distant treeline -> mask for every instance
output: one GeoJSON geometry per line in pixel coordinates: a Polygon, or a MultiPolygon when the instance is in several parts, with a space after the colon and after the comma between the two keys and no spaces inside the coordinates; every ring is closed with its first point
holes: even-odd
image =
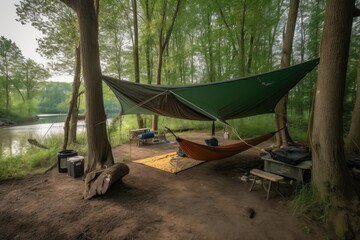
{"type": "MultiPolygon", "coordinates": [[[[20,104],[16,104],[16,97],[9,111],[7,111],[4,107],[0,105],[0,119],[15,119],[32,117],[39,113],[45,113],[49,114],[54,113],[67,113],[69,106],[70,97],[72,92],[72,83],[56,82],[43,82],[41,87],[37,91],[35,95],[31,105],[27,106],[30,108],[29,114],[21,110],[25,109],[20,104]]],[[[105,109],[107,113],[115,113],[119,112],[119,104],[111,92],[105,90],[105,96],[104,103],[105,109]]],[[[82,95],[79,102],[80,106],[80,114],[85,112],[83,97],[82,95]]]]}

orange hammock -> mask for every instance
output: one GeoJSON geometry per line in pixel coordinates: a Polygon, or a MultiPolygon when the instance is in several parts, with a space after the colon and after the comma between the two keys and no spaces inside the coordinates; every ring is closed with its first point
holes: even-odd
{"type": "Polygon", "coordinates": [[[215,160],[229,157],[237,154],[263,142],[271,138],[276,132],[266,134],[255,138],[247,139],[241,142],[233,144],[221,146],[212,146],[204,145],[189,141],[178,137],[169,129],[168,129],[176,138],[176,140],[179,144],[182,151],[190,158],[197,160],[215,160]]]}

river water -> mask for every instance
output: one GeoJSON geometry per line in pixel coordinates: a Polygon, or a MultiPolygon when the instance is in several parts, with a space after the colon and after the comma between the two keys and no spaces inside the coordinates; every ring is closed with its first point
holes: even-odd
{"type": "MultiPolygon", "coordinates": [[[[0,158],[4,156],[12,156],[25,151],[29,146],[27,139],[31,138],[36,139],[39,143],[43,142],[43,140],[52,135],[63,134],[64,121],[66,116],[65,114],[39,114],[39,121],[32,124],[17,126],[2,128],[0,128],[0,158]]],[[[84,121],[78,121],[78,134],[85,134],[85,126],[84,121]]]]}

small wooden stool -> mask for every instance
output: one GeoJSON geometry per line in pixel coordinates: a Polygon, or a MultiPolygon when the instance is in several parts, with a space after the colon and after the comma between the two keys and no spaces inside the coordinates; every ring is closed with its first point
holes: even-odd
{"type": "Polygon", "coordinates": [[[275,185],[276,183],[275,190],[282,196],[283,196],[278,187],[278,182],[284,179],[283,177],[272,173],[267,172],[257,169],[252,169],[250,172],[254,177],[253,181],[249,190],[249,192],[251,192],[255,183],[257,178],[260,178],[262,186],[267,193],[267,198],[266,198],[268,201],[270,192],[272,186],[272,182],[274,182],[275,185]],[[265,186],[264,181],[264,180],[268,180],[269,182],[268,187],[265,186]]]}

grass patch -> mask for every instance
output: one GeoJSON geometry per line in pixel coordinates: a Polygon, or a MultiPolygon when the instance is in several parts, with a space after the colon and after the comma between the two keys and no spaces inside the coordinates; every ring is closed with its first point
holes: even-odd
{"type": "Polygon", "coordinates": [[[6,179],[20,177],[25,175],[29,173],[29,166],[24,160],[21,156],[17,156],[13,157],[6,157],[0,160],[0,180],[4,180],[6,179]]]}
{"type": "Polygon", "coordinates": [[[311,183],[307,183],[309,184],[304,185],[297,193],[292,203],[293,209],[298,212],[305,215],[306,216],[311,219],[324,222],[327,220],[330,207],[331,207],[330,203],[325,202],[320,200],[320,199],[315,190],[313,185],[311,183]]]}
{"type": "MultiPolygon", "coordinates": [[[[40,143],[50,148],[48,149],[42,149],[35,147],[31,147],[27,149],[26,153],[13,156],[3,156],[0,159],[0,180],[23,176],[30,173],[34,173],[43,171],[57,161],[57,153],[61,150],[63,139],[62,134],[47,137],[40,143]]],[[[258,136],[274,131],[275,127],[275,121],[274,114],[268,114],[232,120],[228,120],[229,124],[235,128],[241,138],[246,138],[258,136]]],[[[129,115],[115,118],[107,127],[108,134],[110,143],[113,147],[129,141],[128,136],[129,130],[138,128],[137,123],[136,115],[129,115]]],[[[197,121],[159,117],[158,128],[160,132],[167,127],[174,130],[183,129],[190,129],[194,131],[201,131],[211,133],[212,129],[212,121],[197,121]]],[[[293,119],[290,115],[289,119],[292,124],[289,127],[290,133],[295,141],[301,141],[305,139],[306,135],[306,129],[304,132],[304,121],[298,117],[293,119]]],[[[73,149],[78,151],[80,156],[87,156],[87,150],[86,133],[77,133],[77,145],[68,145],[68,149],[73,149]]],[[[216,122],[216,132],[220,133],[226,131],[230,132],[230,138],[237,139],[236,135],[234,134],[229,126],[216,122]]],[[[145,127],[151,128],[152,116],[148,115],[142,115],[145,127]]]]}
{"type": "MultiPolygon", "coordinates": [[[[264,114],[266,115],[261,115],[231,120],[227,122],[236,129],[241,138],[248,138],[262,135],[275,130],[275,114],[264,114]]],[[[111,144],[114,146],[128,141],[128,134],[129,130],[138,128],[137,123],[136,115],[127,115],[125,116],[119,117],[108,126],[108,131],[111,144]]],[[[179,129],[191,129],[195,131],[202,131],[211,133],[212,129],[212,121],[200,121],[177,119],[159,116],[158,130],[161,131],[166,127],[174,130],[179,129]]],[[[299,141],[304,142],[306,139],[306,131],[307,121],[305,118],[294,116],[288,116],[289,122],[288,126],[290,134],[294,141],[299,141]]],[[[233,133],[232,128],[221,123],[215,121],[216,132],[222,132],[226,131],[230,133],[230,138],[237,139],[236,135],[233,133]]],[[[144,127],[151,128],[152,116],[146,115],[142,115],[144,122],[144,127]]]]}
{"type": "MultiPolygon", "coordinates": [[[[248,138],[265,134],[271,132],[273,132],[275,128],[275,119],[273,114],[270,114],[266,115],[262,115],[250,117],[243,118],[229,121],[230,125],[234,127],[242,139],[243,138],[248,138]]],[[[232,136],[231,132],[233,131],[229,128],[227,128],[227,132],[228,130],[230,134],[230,136],[232,136]]]]}
{"type": "Polygon", "coordinates": [[[28,174],[42,172],[53,164],[57,161],[57,154],[62,145],[62,140],[63,140],[61,135],[52,135],[45,139],[42,143],[50,149],[43,149],[36,147],[29,147],[26,151],[15,156],[5,156],[0,159],[0,180],[22,177],[28,174]]]}

